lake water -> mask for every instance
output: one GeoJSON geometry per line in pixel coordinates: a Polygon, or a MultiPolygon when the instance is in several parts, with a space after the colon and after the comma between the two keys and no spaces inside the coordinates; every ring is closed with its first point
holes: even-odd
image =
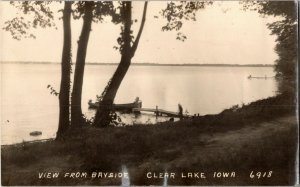
{"type": "MultiPolygon", "coordinates": [[[[131,66],[120,88],[116,98],[115,103],[124,103],[133,102],[137,96],[141,99],[145,108],[154,108],[157,106],[162,109],[173,111],[178,111],[178,102],[183,106],[184,110],[192,114],[198,113],[201,115],[218,113],[225,109],[237,104],[248,103],[260,99],[276,95],[277,89],[277,84],[274,78],[264,79],[247,79],[247,75],[258,76],[274,76],[275,74],[272,67],[199,67],[177,66],[131,66]]],[[[2,79],[1,86],[1,120],[2,140],[1,144],[8,144],[39,139],[54,138],[58,124],[58,97],[50,95],[50,90],[46,89],[48,84],[59,90],[60,77],[60,64],[1,64],[2,79]],[[38,137],[33,137],[28,134],[33,131],[43,131],[42,135],[38,137]]],[[[95,100],[97,94],[99,96],[117,67],[113,65],[86,65],[83,89],[82,108],[84,113],[89,117],[94,116],[94,111],[88,109],[88,100],[92,99],[95,100]]],[[[148,124],[152,124],[158,121],[169,120],[165,118],[156,119],[151,113],[137,118],[132,115],[123,115],[122,120],[129,124],[142,122],[148,124]]]]}

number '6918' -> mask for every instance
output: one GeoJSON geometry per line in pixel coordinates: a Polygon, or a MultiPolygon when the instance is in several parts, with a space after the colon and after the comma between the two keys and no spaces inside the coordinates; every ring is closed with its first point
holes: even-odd
{"type": "Polygon", "coordinates": [[[269,178],[272,176],[272,171],[266,171],[262,172],[260,171],[254,172],[256,171],[251,171],[250,176],[250,178],[254,179],[269,178]]]}

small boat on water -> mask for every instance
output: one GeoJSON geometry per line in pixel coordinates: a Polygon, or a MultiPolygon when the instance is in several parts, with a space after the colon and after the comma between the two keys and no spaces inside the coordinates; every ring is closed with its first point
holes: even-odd
{"type": "MultiPolygon", "coordinates": [[[[114,110],[121,111],[132,111],[133,108],[141,108],[142,106],[142,101],[137,97],[133,103],[117,104],[113,104],[112,107],[114,110]]],[[[87,103],[89,104],[89,108],[93,109],[97,109],[99,106],[99,102],[92,102],[92,100],[91,100],[87,103]]]]}
{"type": "Polygon", "coordinates": [[[34,131],[29,133],[31,137],[32,136],[37,136],[42,135],[42,132],[40,131],[34,131]]]}
{"type": "Polygon", "coordinates": [[[274,78],[274,76],[270,77],[265,76],[267,75],[261,77],[249,75],[247,78],[250,79],[254,78],[257,79],[263,79],[274,78]]]}

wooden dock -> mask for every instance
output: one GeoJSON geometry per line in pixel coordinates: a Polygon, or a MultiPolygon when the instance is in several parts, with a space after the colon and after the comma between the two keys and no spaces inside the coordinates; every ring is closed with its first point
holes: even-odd
{"type": "Polygon", "coordinates": [[[260,76],[262,77],[254,76],[250,76],[252,75],[248,76],[248,79],[264,79],[275,78],[275,76],[268,77],[266,76],[260,76]]]}
{"type": "Polygon", "coordinates": [[[170,117],[188,117],[187,115],[183,115],[181,116],[178,112],[174,112],[161,109],[155,108],[157,109],[145,108],[133,108],[132,111],[135,112],[152,112],[156,114],[156,116],[162,116],[164,115],[170,117]]]}

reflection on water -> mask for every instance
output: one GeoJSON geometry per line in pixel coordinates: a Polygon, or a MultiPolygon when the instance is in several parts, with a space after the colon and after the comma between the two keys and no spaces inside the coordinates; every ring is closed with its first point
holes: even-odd
{"type": "MultiPolygon", "coordinates": [[[[248,79],[248,75],[259,76],[274,76],[273,68],[267,67],[198,67],[176,66],[131,66],[122,84],[116,97],[115,103],[124,103],[133,102],[137,96],[142,100],[144,108],[155,108],[155,106],[165,110],[177,112],[179,102],[183,107],[183,111],[187,111],[191,114],[199,113],[201,115],[218,113],[227,108],[237,104],[248,103],[260,99],[275,95],[277,90],[275,79],[248,79]]],[[[60,81],[60,65],[5,64],[2,64],[2,95],[1,104],[2,144],[9,144],[24,141],[54,137],[57,129],[58,121],[58,98],[50,94],[47,85],[49,84],[58,90],[60,81]],[[28,135],[32,131],[43,131],[42,135],[38,137],[32,137],[28,135]]],[[[85,72],[82,100],[82,108],[84,113],[89,117],[94,116],[94,111],[88,109],[88,101],[96,98],[96,95],[100,95],[117,66],[87,65],[85,72]]],[[[123,122],[135,124],[141,123],[154,124],[161,121],[169,120],[169,117],[161,117],[156,119],[153,114],[149,114],[138,116],[131,114],[122,115],[123,122]]]]}
{"type": "MultiPolygon", "coordinates": [[[[143,113],[137,114],[131,113],[127,113],[117,112],[117,115],[121,118],[121,122],[125,124],[126,125],[153,125],[162,122],[169,121],[173,118],[175,122],[179,120],[179,118],[170,117],[166,116],[157,116],[153,113],[141,112],[143,113]]],[[[84,114],[89,118],[91,118],[95,116],[96,110],[94,109],[90,109],[84,114]]]]}

